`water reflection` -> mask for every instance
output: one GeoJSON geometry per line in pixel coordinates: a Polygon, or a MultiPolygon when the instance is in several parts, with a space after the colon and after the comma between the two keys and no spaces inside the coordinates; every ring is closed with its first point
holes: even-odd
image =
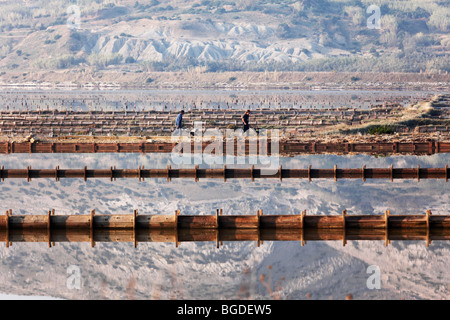
{"type": "MultiPolygon", "coordinates": [[[[423,298],[448,299],[450,278],[448,270],[450,247],[448,241],[433,241],[428,248],[423,237],[408,241],[392,241],[387,247],[382,239],[372,241],[352,240],[343,246],[342,240],[310,241],[302,247],[300,241],[266,241],[258,247],[255,241],[225,241],[218,250],[215,242],[182,242],[177,248],[173,242],[139,242],[136,249],[133,242],[98,242],[93,249],[89,243],[58,243],[50,249],[43,243],[15,243],[9,248],[0,248],[2,291],[9,294],[34,295],[83,299],[119,299],[123,298],[148,299],[234,299],[248,297],[254,299],[345,299],[350,293],[354,299],[423,298]],[[367,288],[368,268],[372,265],[378,266],[381,273],[381,290],[367,288]],[[70,266],[79,266],[81,283],[79,289],[67,285],[75,274],[66,272],[70,266]]],[[[298,213],[306,209],[309,214],[339,214],[345,209],[350,212],[373,212],[381,215],[387,208],[394,214],[424,214],[426,210],[432,210],[434,214],[449,214],[448,182],[423,180],[383,181],[342,180],[336,181],[272,181],[230,180],[226,182],[207,180],[175,180],[168,182],[164,179],[137,181],[130,179],[116,181],[67,179],[59,182],[48,180],[19,181],[7,180],[1,183],[3,212],[12,207],[17,214],[39,214],[53,208],[59,214],[85,214],[94,208],[103,213],[130,212],[134,209],[150,214],[169,214],[179,209],[185,214],[214,214],[218,207],[230,214],[245,214],[259,209],[276,214],[298,213]]],[[[2,164],[9,168],[22,168],[30,165],[36,168],[76,168],[86,165],[90,168],[102,168],[116,165],[123,168],[136,168],[140,165],[163,168],[170,163],[170,155],[91,154],[23,155],[16,154],[3,157],[2,164]]],[[[317,168],[330,168],[336,164],[341,168],[361,167],[363,163],[371,167],[430,167],[445,167],[450,157],[444,153],[428,157],[396,156],[377,159],[369,156],[335,156],[331,155],[303,156],[279,160],[282,166],[305,168],[310,164],[317,168]]]]}
{"type": "Polygon", "coordinates": [[[351,229],[347,230],[335,229],[319,229],[311,230],[291,229],[223,229],[219,230],[211,229],[180,229],[125,230],[97,230],[93,232],[88,229],[72,229],[68,230],[60,229],[53,230],[37,229],[20,230],[0,231],[0,238],[9,248],[14,243],[34,242],[39,243],[48,243],[50,249],[58,243],[72,242],[77,243],[91,243],[92,248],[98,243],[116,243],[125,242],[134,244],[135,249],[141,243],[172,243],[177,247],[185,242],[207,242],[214,243],[218,249],[226,242],[255,242],[258,247],[265,241],[289,241],[300,242],[302,247],[309,241],[340,241],[344,246],[350,241],[385,241],[386,247],[393,241],[425,241],[427,246],[433,241],[450,241],[450,229],[434,229],[430,230],[420,229],[396,229],[392,230],[378,229],[351,229]]]}

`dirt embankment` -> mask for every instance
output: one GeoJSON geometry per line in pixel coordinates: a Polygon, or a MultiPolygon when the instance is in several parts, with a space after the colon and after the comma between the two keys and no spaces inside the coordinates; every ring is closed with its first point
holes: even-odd
{"type": "Polygon", "coordinates": [[[316,89],[321,88],[338,89],[377,89],[381,90],[400,89],[430,90],[435,89],[448,90],[450,83],[450,74],[380,73],[336,72],[225,72],[217,73],[205,72],[200,68],[182,72],[132,72],[120,70],[105,70],[99,71],[88,69],[81,71],[76,69],[56,71],[35,71],[27,73],[10,71],[0,76],[0,86],[39,87],[70,87],[77,88],[81,87],[94,88],[225,88],[283,88],[316,89]]]}

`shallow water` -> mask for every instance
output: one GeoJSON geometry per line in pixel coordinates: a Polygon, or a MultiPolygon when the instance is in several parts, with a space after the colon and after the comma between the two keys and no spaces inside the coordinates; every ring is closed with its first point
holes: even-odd
{"type": "Polygon", "coordinates": [[[385,103],[397,103],[404,106],[444,93],[440,91],[362,90],[227,90],[160,90],[153,90],[58,90],[3,90],[0,99],[0,110],[43,110],[52,109],[81,111],[96,110],[108,111],[113,110],[153,110],[164,111],[184,109],[212,109],[219,110],[233,109],[242,110],[246,109],[267,108],[275,109],[284,108],[336,108],[345,107],[366,109],[374,105],[381,105],[385,103]]]}
{"type": "MultiPolygon", "coordinates": [[[[259,248],[255,242],[226,242],[218,249],[215,242],[183,242],[177,248],[174,243],[140,243],[135,249],[132,243],[97,243],[93,249],[89,243],[56,243],[56,247],[48,248],[47,243],[13,243],[12,247],[0,249],[0,274],[3,294],[52,297],[70,299],[177,299],[238,299],[248,297],[252,299],[306,299],[307,295],[312,299],[344,299],[350,293],[354,299],[448,299],[450,295],[448,266],[450,261],[450,242],[433,241],[427,249],[425,241],[393,241],[386,247],[383,241],[349,241],[345,247],[338,241],[308,242],[304,247],[298,242],[263,242],[259,248]],[[380,269],[381,289],[369,289],[368,284],[372,264],[380,269]],[[78,274],[79,270],[79,284],[74,279],[78,274]],[[263,274],[265,283],[260,282],[263,274]]],[[[173,179],[171,183],[163,179],[147,179],[142,182],[132,179],[118,179],[115,183],[105,179],[92,179],[85,182],[81,179],[61,179],[60,183],[49,179],[20,180],[6,179],[0,186],[3,195],[0,209],[4,211],[11,208],[14,214],[44,214],[50,209],[55,209],[56,214],[87,214],[94,208],[98,214],[130,214],[136,208],[140,214],[172,214],[178,208],[182,214],[214,214],[216,209],[223,209],[224,214],[256,214],[256,210],[263,209],[265,214],[294,214],[306,209],[309,214],[339,215],[345,209],[351,214],[381,214],[388,209],[394,214],[424,214],[426,210],[432,210],[433,214],[449,214],[449,186],[444,180],[399,180],[394,182],[383,180],[338,180],[313,180],[312,182],[286,179],[282,182],[271,180],[232,180],[203,179],[198,182],[187,179],[173,179]]],[[[118,168],[136,168],[140,165],[150,168],[164,168],[170,163],[170,154],[63,154],[45,155],[12,154],[1,158],[5,168],[54,168],[58,165],[62,168],[108,168],[114,165],[118,168]]],[[[444,153],[431,156],[397,156],[377,158],[366,155],[352,156],[316,155],[279,159],[284,168],[331,168],[336,164],[339,168],[386,167],[443,167],[449,162],[450,157],[444,153]]]]}

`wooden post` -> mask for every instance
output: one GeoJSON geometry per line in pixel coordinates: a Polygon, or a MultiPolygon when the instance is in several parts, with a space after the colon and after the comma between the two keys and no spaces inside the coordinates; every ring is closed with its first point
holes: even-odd
{"type": "Polygon", "coordinates": [[[47,220],[47,224],[48,240],[48,247],[50,248],[52,247],[51,242],[51,217],[52,211],[50,210],[48,211],[47,220]]]}
{"type": "Polygon", "coordinates": [[[6,242],[6,247],[9,248],[9,213],[8,209],[5,213],[5,225],[6,233],[5,231],[6,237],[6,239],[5,244],[6,242]]]}
{"type": "Polygon", "coordinates": [[[138,210],[136,210],[138,209],[134,210],[133,215],[133,228],[134,244],[134,248],[137,248],[136,230],[136,221],[138,214],[138,210]]]}
{"type": "Polygon", "coordinates": [[[335,165],[334,168],[334,180],[336,183],[337,179],[337,165],[335,165]]]}
{"type": "Polygon", "coordinates": [[[216,209],[216,229],[219,229],[220,228],[219,221],[219,209],[216,209]]]}
{"type": "Polygon", "coordinates": [[[389,225],[389,220],[390,210],[386,210],[385,213],[385,245],[387,248],[389,241],[388,235],[389,225]]]}
{"type": "Polygon", "coordinates": [[[257,241],[257,247],[260,247],[260,210],[257,210],[257,232],[258,236],[257,241]]]}
{"type": "Polygon", "coordinates": [[[170,182],[171,180],[170,174],[171,166],[172,165],[167,165],[167,182],[170,182]]]}
{"type": "Polygon", "coordinates": [[[175,240],[176,248],[178,248],[178,217],[180,212],[179,210],[175,210],[175,231],[176,235],[175,240]]]}
{"type": "Polygon", "coordinates": [[[342,214],[343,226],[343,246],[345,246],[347,242],[346,239],[346,220],[347,210],[343,210],[342,214]]]}
{"type": "Polygon", "coordinates": [[[308,168],[308,181],[311,182],[311,165],[309,165],[308,168]]]}
{"type": "Polygon", "coordinates": [[[260,229],[260,210],[257,210],[257,228],[260,229]]]}
{"type": "Polygon", "coordinates": [[[342,213],[342,224],[343,222],[342,226],[344,230],[346,227],[346,220],[347,210],[343,210],[342,213]]]}
{"type": "Polygon", "coordinates": [[[226,181],[226,165],[224,165],[223,170],[223,179],[225,183],[226,181]]]}
{"type": "Polygon", "coordinates": [[[220,230],[219,222],[219,209],[216,209],[216,248],[219,248],[220,247],[219,238],[219,228],[220,230]]]}
{"type": "MultiPolygon", "coordinates": [[[[220,209],[220,216],[224,215],[223,214],[223,209],[220,209]]],[[[223,246],[223,241],[220,241],[220,245],[223,246]]]]}
{"type": "Polygon", "coordinates": [[[139,211],[135,209],[133,212],[132,218],[133,224],[133,230],[136,230],[136,219],[138,212],[139,211]]]}
{"type": "MultiPolygon", "coordinates": [[[[263,216],[263,209],[260,209],[260,217],[263,216]]],[[[263,240],[259,241],[262,243],[260,244],[263,244],[263,240]]],[[[259,228],[257,229],[260,229],[260,223],[257,224],[259,224],[259,228]]]]}
{"type": "Polygon", "coordinates": [[[91,245],[92,249],[95,245],[94,236],[94,223],[95,209],[91,211],[90,218],[90,231],[91,245]]]}
{"type": "Polygon", "coordinates": [[[426,220],[427,228],[427,232],[426,247],[427,247],[431,244],[430,233],[430,217],[432,213],[431,210],[427,210],[426,213],[426,220]]]}
{"type": "Polygon", "coordinates": [[[305,246],[303,245],[307,243],[306,242],[304,239],[304,229],[305,231],[304,224],[304,218],[306,215],[306,210],[305,210],[301,212],[301,246],[305,246]]]}
{"type": "MultiPolygon", "coordinates": [[[[51,211],[51,215],[54,216],[55,214],[55,209],[52,209],[51,211]]],[[[55,242],[52,242],[52,246],[55,246],[55,242]]],[[[51,225],[50,226],[51,228],[51,225]]]]}

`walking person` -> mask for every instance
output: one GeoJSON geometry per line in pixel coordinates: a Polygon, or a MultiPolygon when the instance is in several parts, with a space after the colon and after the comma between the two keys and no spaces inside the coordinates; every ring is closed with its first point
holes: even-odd
{"type": "Polygon", "coordinates": [[[182,120],[184,119],[182,119],[184,112],[184,110],[181,110],[176,119],[175,125],[175,129],[181,129],[182,127],[182,120]]]}
{"type": "Polygon", "coordinates": [[[242,119],[244,125],[243,128],[244,133],[249,130],[249,120],[250,110],[247,110],[244,114],[241,119],[242,119]]]}

